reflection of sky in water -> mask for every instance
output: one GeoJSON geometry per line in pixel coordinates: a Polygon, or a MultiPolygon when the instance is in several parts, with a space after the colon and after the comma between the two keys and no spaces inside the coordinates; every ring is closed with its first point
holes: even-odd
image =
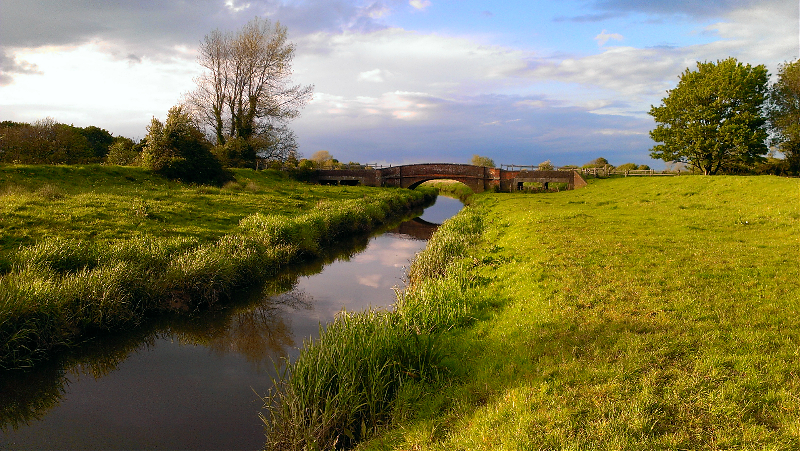
{"type": "Polygon", "coordinates": [[[319,324],[329,322],[340,310],[359,311],[368,308],[389,308],[396,300],[393,288],[402,286],[406,268],[417,253],[424,249],[426,241],[403,239],[396,235],[384,234],[371,240],[366,250],[347,261],[337,261],[325,267],[321,273],[299,279],[295,290],[302,293],[313,306],[312,310],[290,310],[289,314],[293,335],[298,346],[310,336],[318,336],[319,324]]]}
{"type": "Polygon", "coordinates": [[[463,204],[459,200],[443,196],[438,196],[435,205],[425,210],[421,217],[425,221],[436,224],[440,224],[457,213],[463,208],[463,204]]]}
{"type": "MultiPolygon", "coordinates": [[[[264,443],[263,426],[258,416],[263,403],[257,394],[266,394],[271,386],[272,359],[285,355],[294,356],[303,340],[318,333],[320,323],[326,323],[342,310],[355,311],[367,308],[387,308],[395,302],[394,286],[402,286],[405,268],[427,242],[394,233],[387,233],[371,239],[367,249],[346,261],[340,260],[327,265],[320,274],[299,278],[296,288],[289,293],[271,298],[274,302],[236,313],[224,324],[175,325],[149,344],[139,345],[134,342],[133,351],[122,351],[119,364],[111,364],[111,370],[97,377],[74,370],[51,384],[54,391],[60,383],[65,393],[53,407],[40,413],[43,418],[17,430],[0,429],[0,448],[121,449],[141,448],[198,449],[260,449],[264,443]]],[[[426,210],[423,219],[438,224],[461,208],[460,202],[441,196],[435,206],[426,210]]]]}

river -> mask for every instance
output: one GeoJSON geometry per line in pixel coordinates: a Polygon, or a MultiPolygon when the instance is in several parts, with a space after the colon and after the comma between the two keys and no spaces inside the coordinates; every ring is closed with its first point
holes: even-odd
{"type": "Polygon", "coordinates": [[[318,335],[320,324],[329,323],[340,310],[356,311],[368,308],[389,308],[396,301],[393,287],[402,286],[405,270],[416,253],[423,249],[435,226],[459,211],[463,205],[457,200],[441,196],[420,217],[371,237],[358,237],[327,258],[309,264],[235,300],[225,308],[182,317],[161,318],[128,334],[119,334],[94,341],[30,372],[8,371],[0,375],[0,449],[260,449],[265,441],[263,425],[258,415],[263,404],[259,396],[271,389],[276,362],[295,356],[304,339],[318,335]]]}

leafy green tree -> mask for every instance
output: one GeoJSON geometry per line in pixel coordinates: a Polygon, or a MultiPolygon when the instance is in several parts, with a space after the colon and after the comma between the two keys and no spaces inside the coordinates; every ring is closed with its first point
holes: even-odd
{"type": "Polygon", "coordinates": [[[257,154],[252,141],[239,137],[229,139],[222,145],[213,146],[212,152],[225,167],[238,167],[255,168],[257,154]]]}
{"type": "Polygon", "coordinates": [[[49,117],[30,124],[24,123],[4,122],[0,132],[0,160],[7,162],[14,162],[24,164],[74,164],[87,163],[93,161],[93,155],[86,137],[82,135],[80,128],[56,122],[53,118],[49,117]]]}
{"type": "Polygon", "coordinates": [[[482,156],[476,154],[471,157],[470,165],[478,166],[494,168],[496,163],[491,158],[482,156]]]}
{"type": "Polygon", "coordinates": [[[101,161],[105,158],[109,151],[109,147],[114,143],[114,137],[107,130],[94,126],[89,126],[84,128],[78,129],[79,133],[86,138],[89,150],[92,154],[94,161],[101,161]]]}
{"type": "Polygon", "coordinates": [[[724,171],[730,172],[751,167],[767,152],[765,141],[767,135],[762,108],[766,97],[768,73],[764,65],[754,66],[741,64],[734,57],[722,61],[697,63],[697,71],[685,70],[676,88],[670,90],[660,106],[653,106],[649,112],[658,125],[649,135],[658,144],[651,149],[651,158],[686,163],[708,175],[724,171]]]}
{"type": "Polygon", "coordinates": [[[136,166],[140,164],[142,148],[144,147],[143,143],[137,144],[131,139],[123,137],[115,137],[112,144],[109,147],[108,153],[106,156],[106,162],[110,164],[124,166],[136,166]]]}
{"type": "Polygon", "coordinates": [[[795,175],[800,174],[800,59],[791,63],[786,63],[780,66],[777,81],[772,85],[769,95],[768,119],[772,135],[771,144],[783,153],[785,158],[782,165],[775,157],[770,159],[773,166],[784,166],[783,170],[787,173],[795,175]]]}
{"type": "Polygon", "coordinates": [[[608,160],[602,157],[599,157],[583,165],[582,168],[602,168],[608,166],[609,166],[609,164],[608,160]]]}
{"type": "Polygon", "coordinates": [[[197,183],[209,183],[220,184],[230,178],[214,155],[209,151],[212,147],[201,130],[197,126],[190,115],[184,111],[182,107],[178,106],[170,109],[165,123],[161,123],[158,119],[153,118],[148,129],[148,134],[145,139],[146,143],[142,153],[142,162],[143,166],[168,178],[197,183]]]}
{"type": "Polygon", "coordinates": [[[616,170],[621,171],[626,171],[635,170],[639,167],[634,163],[626,163],[616,167],[616,170]]]}

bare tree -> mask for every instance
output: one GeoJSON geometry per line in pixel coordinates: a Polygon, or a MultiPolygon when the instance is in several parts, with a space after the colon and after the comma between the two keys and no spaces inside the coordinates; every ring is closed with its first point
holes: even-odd
{"type": "Polygon", "coordinates": [[[198,61],[207,71],[196,79],[197,88],[187,95],[186,101],[199,121],[206,126],[218,145],[224,145],[231,138],[242,138],[256,147],[255,153],[285,158],[289,153],[278,149],[294,146],[294,136],[288,128],[287,123],[299,115],[299,111],[312,96],[313,86],[292,85],[291,80],[295,46],[287,40],[287,30],[277,22],[273,26],[268,19],[255,18],[238,31],[225,33],[215,30],[206,36],[200,46],[198,61]],[[265,148],[265,144],[276,148],[265,148]]]}

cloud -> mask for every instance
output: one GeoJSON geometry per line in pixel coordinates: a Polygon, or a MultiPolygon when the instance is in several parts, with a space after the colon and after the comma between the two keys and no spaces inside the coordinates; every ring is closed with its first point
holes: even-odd
{"type": "Polygon", "coordinates": [[[776,6],[786,2],[782,0],[717,0],[713,1],[703,0],[683,0],[679,1],[669,0],[650,0],[646,1],[634,0],[594,0],[589,6],[604,12],[599,15],[607,15],[611,16],[615,13],[641,13],[653,15],[662,15],[666,16],[681,15],[698,18],[723,17],[733,10],[748,9],[760,5],[770,4],[776,6]]]}
{"type": "Polygon", "coordinates": [[[24,61],[19,61],[15,58],[7,55],[3,52],[0,51],[0,86],[11,84],[13,81],[13,75],[24,74],[41,74],[41,72],[36,64],[34,64],[24,61]]]}
{"type": "Polygon", "coordinates": [[[388,92],[457,93],[467,89],[475,93],[490,92],[504,87],[509,83],[528,83],[527,80],[514,80],[506,75],[527,68],[526,59],[531,53],[504,47],[483,45],[467,38],[418,33],[397,28],[390,28],[366,33],[319,33],[307,36],[297,41],[298,48],[304,50],[296,57],[295,74],[299,83],[314,83],[317,91],[354,98],[358,96],[379,97],[388,92]],[[327,76],[319,77],[323,72],[327,76]]]}
{"type": "Polygon", "coordinates": [[[624,39],[623,36],[617,33],[608,33],[605,29],[594,38],[598,43],[598,46],[602,47],[610,40],[614,40],[621,41],[624,39]]]}
{"type": "MultiPolygon", "coordinates": [[[[613,161],[622,160],[649,163],[648,149],[653,145],[647,136],[652,124],[650,119],[616,115],[602,115],[591,113],[587,108],[554,106],[548,99],[515,95],[489,95],[448,98],[429,95],[424,97],[432,107],[424,110],[424,116],[416,120],[405,120],[392,116],[390,107],[378,114],[368,115],[365,104],[344,114],[330,115],[323,109],[311,108],[294,124],[303,149],[328,148],[337,158],[363,162],[392,164],[446,161],[467,163],[472,154],[487,155],[500,164],[535,164],[550,158],[557,165],[585,163],[600,155],[613,161]],[[617,135],[599,134],[595,130],[622,130],[617,135]]],[[[338,99],[345,104],[356,104],[356,100],[338,99]]]]}
{"type": "Polygon", "coordinates": [[[372,31],[386,27],[377,21],[389,13],[390,8],[380,1],[356,2],[345,0],[308,0],[301,2],[286,2],[279,0],[244,1],[240,0],[200,0],[188,3],[181,0],[143,0],[119,2],[100,2],[89,0],[3,0],[3,21],[0,30],[0,42],[4,48],[33,48],[43,46],[74,46],[92,42],[101,42],[119,47],[122,54],[146,55],[151,58],[174,56],[174,46],[179,45],[195,48],[203,37],[213,29],[235,30],[256,16],[278,20],[290,30],[291,37],[323,31],[338,32],[346,30],[372,31]]]}
{"type": "Polygon", "coordinates": [[[418,10],[423,10],[430,6],[431,2],[428,0],[410,0],[409,3],[411,6],[418,10]]]}
{"type": "Polygon", "coordinates": [[[365,275],[357,276],[357,280],[360,285],[362,285],[374,288],[380,288],[381,286],[382,275],[378,274],[374,274],[372,275],[365,275]]]}
{"type": "Polygon", "coordinates": [[[359,73],[358,78],[359,81],[364,81],[376,83],[380,83],[384,82],[384,76],[388,76],[391,75],[391,72],[378,69],[374,69],[372,70],[359,73]]]}
{"type": "Polygon", "coordinates": [[[570,17],[564,16],[559,16],[553,19],[556,22],[566,22],[587,23],[591,23],[603,21],[613,18],[619,17],[624,14],[613,12],[605,12],[607,13],[593,14],[588,14],[577,16],[570,17]]]}

